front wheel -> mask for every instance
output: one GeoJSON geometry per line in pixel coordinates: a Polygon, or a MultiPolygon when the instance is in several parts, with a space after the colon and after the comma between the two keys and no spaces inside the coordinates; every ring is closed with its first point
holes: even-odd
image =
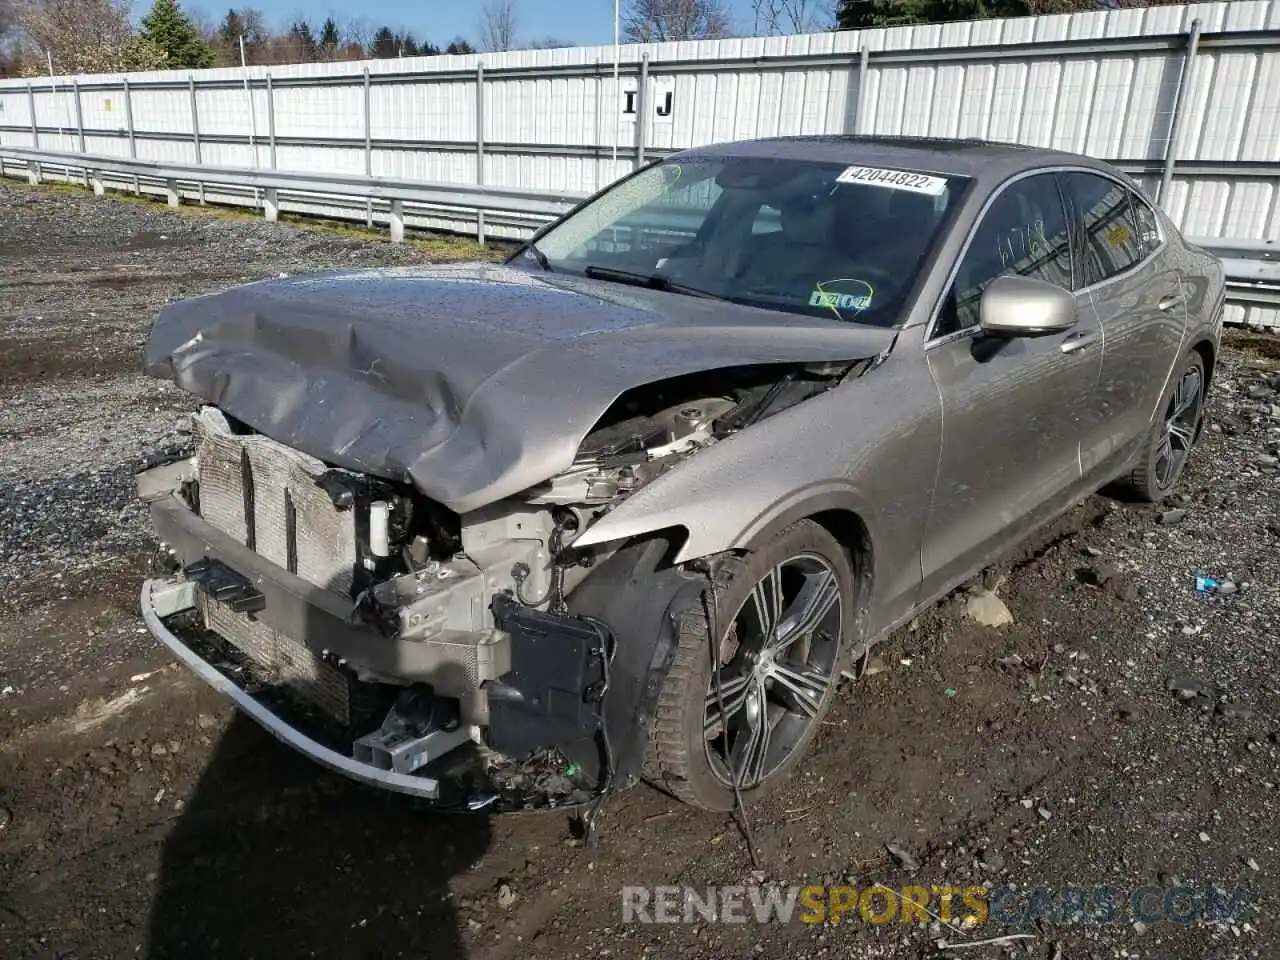
{"type": "Polygon", "coordinates": [[[682,622],[676,652],[661,695],[651,731],[645,778],[686,803],[706,809],[729,810],[734,802],[734,783],[745,796],[761,793],[785,779],[817,731],[848,661],[855,620],[853,568],[844,549],[821,525],[805,519],[787,528],[762,548],[736,562],[727,584],[716,588],[715,619],[719,636],[713,645],[706,613],[692,612],[682,622]]]}
{"type": "Polygon", "coordinates": [[[1182,476],[1192,448],[1199,434],[1203,412],[1206,381],[1204,361],[1198,352],[1192,351],[1183,361],[1181,368],[1162,401],[1161,411],[1150,431],[1135,467],[1121,484],[1144,501],[1158,502],[1169,496],[1182,476]]]}

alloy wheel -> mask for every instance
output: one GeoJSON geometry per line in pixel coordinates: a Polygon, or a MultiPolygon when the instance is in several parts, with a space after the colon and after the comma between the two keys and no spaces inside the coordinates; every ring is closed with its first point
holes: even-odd
{"type": "Polygon", "coordinates": [[[1155,455],[1155,478],[1162,488],[1170,487],[1176,481],[1187,460],[1198,430],[1203,398],[1203,376],[1198,366],[1192,366],[1183,375],[1169,404],[1164,432],[1160,439],[1155,455]]]}
{"type": "Polygon", "coordinates": [[[795,555],[771,568],[755,585],[723,633],[719,653],[720,669],[709,677],[703,713],[703,730],[708,762],[715,777],[725,785],[748,789],[758,786],[786,761],[821,715],[828,691],[836,682],[844,613],[839,576],[827,560],[813,552],[795,555]]]}

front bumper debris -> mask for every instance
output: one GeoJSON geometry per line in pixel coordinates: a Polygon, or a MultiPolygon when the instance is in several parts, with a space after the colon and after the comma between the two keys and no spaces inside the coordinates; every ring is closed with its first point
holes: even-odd
{"type": "MultiPolygon", "coordinates": [[[[148,630],[180,661],[205,682],[232,700],[241,711],[286,745],[331,770],[352,779],[376,787],[429,800],[437,800],[440,795],[440,781],[427,776],[397,772],[346,756],[304,734],[207,660],[190,645],[169,629],[164,622],[168,617],[195,609],[198,586],[193,581],[169,581],[152,579],[144,582],[141,594],[141,612],[148,630]]],[[[467,739],[466,732],[450,732],[451,749],[467,739]]]]}

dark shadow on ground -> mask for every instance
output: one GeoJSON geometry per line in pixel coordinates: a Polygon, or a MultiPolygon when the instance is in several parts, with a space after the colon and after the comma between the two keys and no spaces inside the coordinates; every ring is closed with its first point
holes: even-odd
{"type": "Polygon", "coordinates": [[[446,897],[450,878],[474,864],[488,848],[491,827],[484,816],[435,814],[409,798],[373,791],[333,775],[280,744],[248,718],[237,713],[164,846],[150,926],[149,958],[406,957],[463,958],[455,911],[446,897]]]}

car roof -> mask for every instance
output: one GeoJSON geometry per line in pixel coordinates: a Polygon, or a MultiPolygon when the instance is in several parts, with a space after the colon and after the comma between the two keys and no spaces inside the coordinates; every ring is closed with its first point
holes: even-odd
{"type": "Polygon", "coordinates": [[[714,144],[682,151],[672,157],[687,162],[697,157],[759,157],[861,164],[956,175],[986,180],[1002,179],[1021,171],[1060,165],[1084,166],[1115,172],[1105,164],[1084,155],[1011,143],[974,139],[843,135],[779,137],[714,144]]]}

